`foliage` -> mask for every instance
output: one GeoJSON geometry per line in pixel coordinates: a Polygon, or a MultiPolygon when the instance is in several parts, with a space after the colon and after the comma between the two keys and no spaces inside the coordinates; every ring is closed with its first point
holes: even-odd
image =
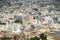
{"type": "Polygon", "coordinates": [[[35,38],[31,38],[30,40],[41,40],[37,37],[33,37],[35,38]]]}
{"type": "Polygon", "coordinates": [[[21,23],[22,25],[22,20],[15,20],[15,23],[21,23]]]}
{"type": "Polygon", "coordinates": [[[0,21],[0,24],[4,24],[5,26],[6,23],[0,21]]]}
{"type": "Polygon", "coordinates": [[[35,29],[35,26],[33,25],[30,26],[32,27],[30,28],[35,29]]]}
{"type": "Polygon", "coordinates": [[[1,40],[9,40],[11,38],[7,37],[2,37],[1,40]]]}

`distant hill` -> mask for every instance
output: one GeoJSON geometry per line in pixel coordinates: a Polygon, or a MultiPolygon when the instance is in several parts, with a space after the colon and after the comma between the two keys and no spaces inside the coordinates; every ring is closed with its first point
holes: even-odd
{"type": "MultiPolygon", "coordinates": [[[[20,1],[24,1],[29,2],[34,1],[36,0],[0,0],[0,7],[3,7],[1,6],[6,5],[10,2],[15,2],[13,1],[19,2],[20,1]]],[[[41,2],[45,1],[55,3],[60,3],[60,0],[39,0],[37,1],[41,2]]]]}

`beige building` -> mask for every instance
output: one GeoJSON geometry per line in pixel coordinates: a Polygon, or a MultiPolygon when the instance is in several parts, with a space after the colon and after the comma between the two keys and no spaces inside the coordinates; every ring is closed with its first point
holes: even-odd
{"type": "Polygon", "coordinates": [[[30,20],[34,19],[33,18],[32,16],[28,15],[26,15],[23,19],[23,24],[26,24],[30,22],[30,20]]]}

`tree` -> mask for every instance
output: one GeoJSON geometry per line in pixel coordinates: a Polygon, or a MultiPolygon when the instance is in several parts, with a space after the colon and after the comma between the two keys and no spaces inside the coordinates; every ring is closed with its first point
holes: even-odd
{"type": "Polygon", "coordinates": [[[9,37],[5,37],[5,36],[0,39],[2,40],[9,40],[10,38],[9,37]]]}
{"type": "Polygon", "coordinates": [[[32,27],[30,28],[35,29],[35,26],[33,25],[30,26],[32,27]]]}
{"type": "Polygon", "coordinates": [[[8,2],[8,5],[11,6],[11,4],[12,3],[8,2]]]}
{"type": "Polygon", "coordinates": [[[5,25],[6,23],[0,21],[0,25],[1,24],[5,25]]]}
{"type": "Polygon", "coordinates": [[[35,37],[30,39],[31,40],[40,40],[36,35],[35,37]]]}
{"type": "Polygon", "coordinates": [[[0,0],[1,1],[3,0],[0,0]]]}
{"type": "Polygon", "coordinates": [[[15,23],[21,23],[22,25],[22,20],[15,20],[15,23]]]}
{"type": "Polygon", "coordinates": [[[37,8],[33,8],[33,10],[38,11],[38,9],[37,8]]]}
{"type": "Polygon", "coordinates": [[[43,33],[41,35],[40,33],[40,38],[43,40],[47,40],[47,36],[43,33]]]}

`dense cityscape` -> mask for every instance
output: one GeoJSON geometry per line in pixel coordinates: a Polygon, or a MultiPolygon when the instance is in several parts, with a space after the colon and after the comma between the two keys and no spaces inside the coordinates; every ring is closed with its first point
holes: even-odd
{"type": "Polygon", "coordinates": [[[59,0],[55,1],[57,0],[7,0],[3,1],[5,0],[0,0],[0,40],[60,40],[60,3],[59,5],[60,1],[59,0]],[[42,34],[42,38],[41,36],[42,34]]]}

